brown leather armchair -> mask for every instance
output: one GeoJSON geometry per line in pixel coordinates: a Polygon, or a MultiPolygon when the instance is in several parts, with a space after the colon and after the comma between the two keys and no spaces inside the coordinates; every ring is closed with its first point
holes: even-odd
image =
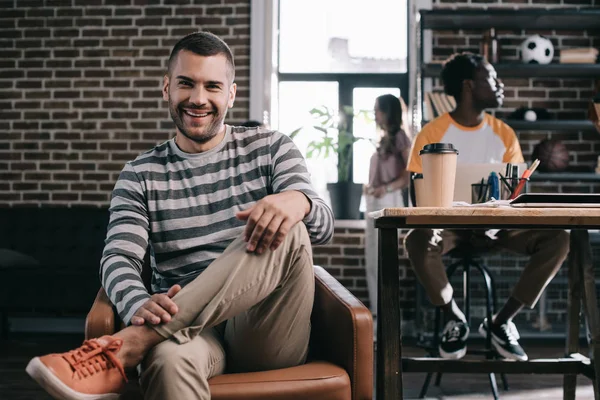
{"type": "MultiPolygon", "coordinates": [[[[326,271],[321,267],[315,265],[315,300],[311,318],[312,329],[309,360],[306,364],[296,367],[260,372],[228,374],[214,377],[209,380],[212,400],[271,399],[366,400],[373,399],[373,323],[370,311],[355,297],[326,271]]],[[[114,333],[117,327],[122,326],[104,290],[101,288],[87,317],[85,329],[86,339],[114,333]]]]}

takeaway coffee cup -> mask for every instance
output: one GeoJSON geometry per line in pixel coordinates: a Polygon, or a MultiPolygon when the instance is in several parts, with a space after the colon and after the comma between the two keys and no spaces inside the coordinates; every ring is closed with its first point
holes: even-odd
{"type": "Polygon", "coordinates": [[[423,189],[424,195],[419,197],[425,198],[423,205],[430,207],[451,207],[453,199],[455,182],[458,151],[452,144],[446,143],[433,143],[424,146],[420,153],[423,169],[423,189]]]}

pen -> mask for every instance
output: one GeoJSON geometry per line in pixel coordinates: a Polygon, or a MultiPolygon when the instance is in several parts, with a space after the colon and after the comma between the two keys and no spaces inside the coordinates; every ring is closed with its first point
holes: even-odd
{"type": "Polygon", "coordinates": [[[509,199],[510,200],[512,200],[518,196],[523,189],[525,185],[525,183],[535,170],[536,170],[540,163],[539,159],[536,159],[529,168],[524,171],[523,175],[520,179],[518,185],[511,195],[509,199]]]}
{"type": "Polygon", "coordinates": [[[510,185],[507,178],[508,176],[509,175],[504,176],[501,174],[499,174],[500,178],[500,179],[509,192],[512,192],[513,188],[510,185]]]}

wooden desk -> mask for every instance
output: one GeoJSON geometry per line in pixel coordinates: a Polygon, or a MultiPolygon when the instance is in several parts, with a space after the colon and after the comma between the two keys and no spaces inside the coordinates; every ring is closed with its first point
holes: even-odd
{"type": "Polygon", "coordinates": [[[377,376],[376,380],[377,400],[393,400],[402,399],[402,369],[413,372],[428,371],[451,373],[469,372],[486,373],[492,372],[564,374],[564,399],[575,399],[576,374],[584,374],[594,381],[595,400],[600,400],[600,391],[595,371],[600,371],[600,322],[588,234],[588,229],[600,229],[600,209],[496,208],[457,207],[453,208],[388,208],[373,213],[376,219],[375,226],[379,231],[378,304],[378,327],[377,376]],[[561,359],[509,362],[494,360],[470,361],[423,358],[402,358],[399,295],[398,229],[409,229],[413,228],[470,229],[570,229],[568,322],[566,357],[561,359]],[[581,303],[590,331],[593,361],[578,353],[578,345],[581,303]]]}

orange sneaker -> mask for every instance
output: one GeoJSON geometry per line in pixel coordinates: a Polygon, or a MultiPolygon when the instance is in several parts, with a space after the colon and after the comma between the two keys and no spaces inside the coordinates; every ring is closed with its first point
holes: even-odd
{"type": "Polygon", "coordinates": [[[122,346],[123,340],[104,335],[101,340],[109,344],[104,346],[96,339],[86,340],[80,348],[61,354],[52,354],[33,358],[26,367],[27,373],[51,395],[57,399],[76,400],[107,400],[118,399],[120,394],[124,387],[127,380],[122,364],[117,358],[116,354],[122,346]]]}

